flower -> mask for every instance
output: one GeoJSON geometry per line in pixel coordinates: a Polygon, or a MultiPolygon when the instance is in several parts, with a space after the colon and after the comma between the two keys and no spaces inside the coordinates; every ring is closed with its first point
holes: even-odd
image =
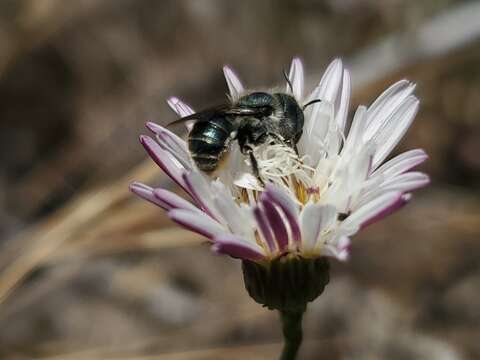
{"type": "MultiPolygon", "coordinates": [[[[366,226],[381,219],[403,206],[411,197],[412,191],[429,183],[428,176],[412,169],[427,159],[426,153],[420,149],[411,150],[384,162],[410,126],[418,110],[419,101],[413,94],[415,85],[406,80],[397,82],[381,94],[370,107],[358,106],[348,133],[346,129],[350,92],[350,75],[339,59],[332,61],[318,85],[308,96],[304,96],[304,82],[303,67],[300,59],[293,59],[288,77],[289,81],[284,91],[292,94],[301,106],[318,99],[305,109],[303,134],[298,144],[298,153],[288,146],[263,144],[254,150],[262,183],[252,174],[250,160],[240,152],[239,146],[232,144],[227,165],[212,178],[199,171],[190,155],[185,141],[165,128],[153,123],[147,123],[147,128],[155,134],[155,139],[141,135],[140,141],[153,160],[188,194],[192,201],[188,201],[173,192],[135,182],[130,187],[134,193],[166,210],[173,221],[209,239],[215,252],[258,263],[269,262],[288,254],[299,255],[307,260],[327,256],[343,260],[349,257],[350,237],[366,226]]],[[[228,67],[223,67],[232,103],[247,92],[233,71],[228,67]]],[[[193,109],[173,96],[167,102],[181,118],[193,114],[193,109]]]]}

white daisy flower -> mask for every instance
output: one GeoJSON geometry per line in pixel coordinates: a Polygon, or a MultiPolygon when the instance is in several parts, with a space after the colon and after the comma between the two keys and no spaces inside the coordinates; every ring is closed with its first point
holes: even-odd
{"type": "MultiPolygon", "coordinates": [[[[350,75],[338,58],[330,64],[318,85],[309,95],[305,96],[303,67],[300,59],[293,59],[288,77],[289,81],[284,92],[292,94],[301,106],[318,99],[304,110],[303,134],[298,143],[298,153],[288,146],[263,144],[255,149],[259,173],[264,185],[252,174],[250,160],[241,153],[238,144],[231,143],[228,164],[212,179],[198,170],[188,150],[186,142],[165,128],[153,123],[146,124],[156,137],[141,136],[140,141],[152,158],[190,197],[190,202],[172,192],[138,183],[131,184],[131,190],[141,197],[165,209],[171,219],[183,226],[208,238],[215,252],[260,263],[273,260],[287,254],[294,254],[307,259],[327,256],[345,260],[349,255],[350,237],[366,226],[381,219],[404,205],[411,197],[410,192],[429,183],[428,176],[412,169],[427,159],[426,153],[420,149],[411,150],[384,162],[411,124],[420,105],[413,93],[415,85],[406,80],[395,83],[376,99],[370,107],[358,106],[348,133],[346,128],[350,94],[350,75]]],[[[248,93],[230,67],[223,67],[232,103],[248,93]]],[[[193,114],[192,108],[173,96],[167,102],[181,118],[193,114]]]]}

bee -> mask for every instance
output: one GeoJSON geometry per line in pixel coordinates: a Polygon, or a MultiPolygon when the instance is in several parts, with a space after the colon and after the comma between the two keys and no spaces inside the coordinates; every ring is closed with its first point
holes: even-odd
{"type": "MultiPolygon", "coordinates": [[[[314,100],[301,107],[295,98],[288,93],[251,92],[242,96],[235,102],[201,111],[178,120],[173,123],[195,120],[193,127],[188,135],[188,148],[197,167],[207,173],[213,173],[219,166],[235,140],[238,144],[241,152],[250,158],[253,173],[263,185],[259,173],[258,163],[254,155],[255,148],[263,144],[282,144],[294,148],[298,153],[296,145],[302,136],[304,121],[304,108],[320,100],[314,100]]],[[[291,83],[287,80],[291,89],[291,83]]]]}

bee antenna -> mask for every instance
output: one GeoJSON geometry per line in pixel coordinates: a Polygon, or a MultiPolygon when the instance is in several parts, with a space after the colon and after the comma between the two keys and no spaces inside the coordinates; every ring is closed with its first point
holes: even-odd
{"type": "Polygon", "coordinates": [[[292,93],[293,93],[293,86],[289,78],[285,69],[283,69],[283,73],[284,77],[287,82],[288,85],[292,93]]]}
{"type": "Polygon", "coordinates": [[[321,99],[315,99],[311,101],[310,101],[304,105],[303,106],[303,110],[304,110],[309,106],[311,105],[322,101],[321,99]]]}

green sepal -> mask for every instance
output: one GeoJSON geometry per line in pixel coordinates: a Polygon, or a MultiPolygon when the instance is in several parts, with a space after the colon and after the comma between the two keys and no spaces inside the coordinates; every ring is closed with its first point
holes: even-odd
{"type": "Polygon", "coordinates": [[[329,265],[328,260],[324,257],[312,259],[290,254],[275,259],[271,261],[259,263],[251,261],[245,260],[242,263],[245,286],[249,294],[255,301],[272,310],[279,310],[283,312],[299,311],[304,312],[308,303],[314,300],[321,295],[329,281],[329,265]]]}

